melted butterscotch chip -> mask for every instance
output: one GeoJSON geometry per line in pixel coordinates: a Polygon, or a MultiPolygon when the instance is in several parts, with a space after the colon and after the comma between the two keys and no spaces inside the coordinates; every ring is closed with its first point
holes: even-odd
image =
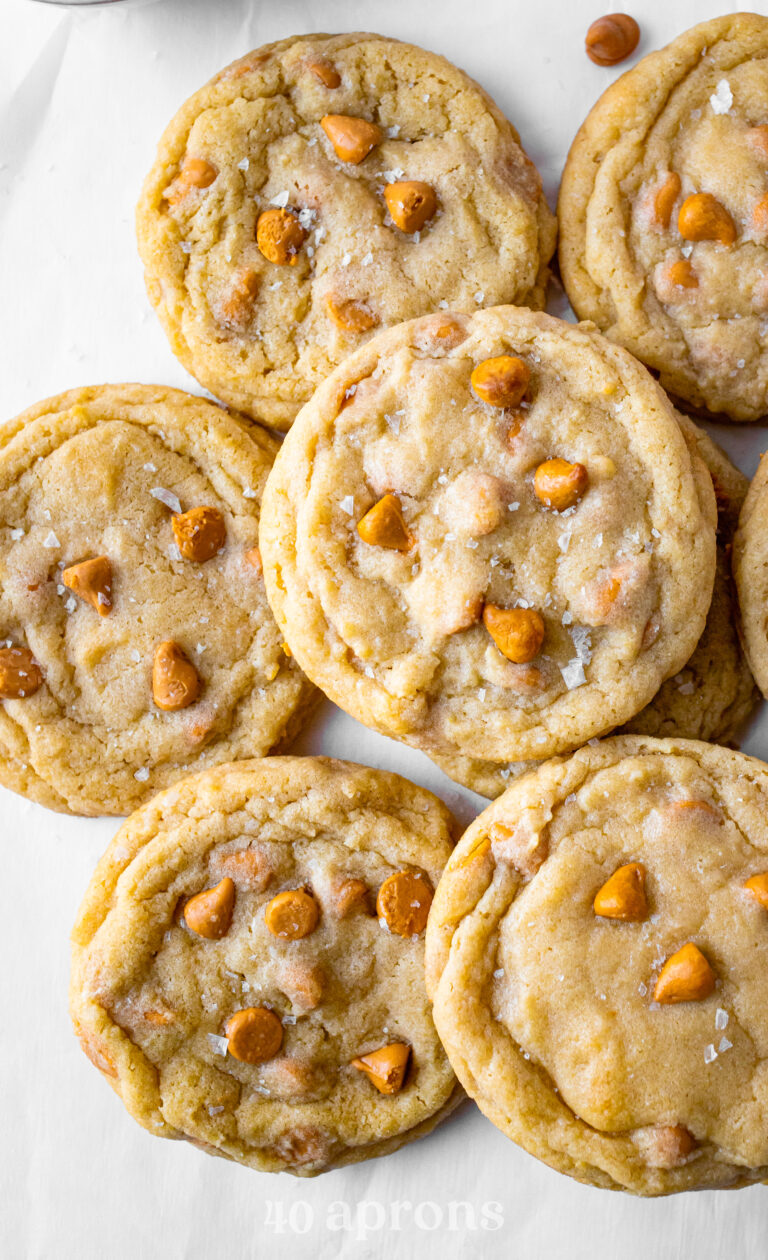
{"type": "Polygon", "coordinates": [[[693,942],[689,942],[667,959],[660,972],[653,991],[653,1000],[661,1004],[670,1004],[703,1000],[713,992],[716,982],[716,977],[707,959],[693,942]]]}
{"type": "Polygon", "coordinates": [[[433,896],[433,889],[426,876],[418,872],[400,871],[388,877],[379,888],[376,905],[377,913],[390,931],[401,936],[408,937],[421,933],[425,928],[433,896]]]}
{"type": "Polygon", "coordinates": [[[214,557],[224,548],[226,541],[226,527],[223,516],[217,508],[210,506],[199,506],[181,514],[173,515],[172,526],[175,540],[183,557],[189,560],[202,563],[214,557]]]}
{"type": "Polygon", "coordinates": [[[270,932],[274,935],[286,940],[297,940],[309,935],[316,928],[319,918],[319,906],[313,895],[304,889],[285,890],[277,895],[268,904],[265,911],[265,921],[270,932]]]}
{"type": "Polygon", "coordinates": [[[107,616],[112,608],[112,565],[108,556],[100,556],[77,564],[64,569],[61,576],[62,583],[81,599],[89,604],[102,616],[107,616]]]}
{"type": "Polygon", "coordinates": [[[152,678],[153,699],[157,707],[165,711],[175,711],[183,709],[195,703],[199,695],[201,687],[200,679],[194,666],[178,644],[171,640],[165,640],[155,649],[152,678]]]}
{"type": "Polygon", "coordinates": [[[596,916],[624,921],[643,921],[648,915],[648,906],[645,885],[645,867],[637,862],[620,866],[598,891],[594,899],[593,908],[596,916]]]}
{"type": "Polygon", "coordinates": [[[187,926],[197,935],[210,939],[218,940],[226,935],[231,925],[235,901],[235,886],[231,878],[225,877],[214,887],[198,893],[187,901],[184,910],[184,916],[187,926]]]}
{"type": "Polygon", "coordinates": [[[40,668],[28,648],[12,646],[0,648],[0,699],[23,699],[32,695],[41,687],[43,679],[40,668]]]}
{"type": "Polygon", "coordinates": [[[411,1047],[403,1043],[393,1043],[352,1060],[352,1066],[363,1072],[380,1093],[391,1095],[399,1092],[403,1085],[411,1054],[411,1047]]]}
{"type": "Polygon", "coordinates": [[[392,493],[384,495],[363,517],[358,523],[357,529],[361,540],[370,545],[405,552],[410,551],[415,543],[415,538],[406,525],[398,497],[392,493]]]}
{"type": "Polygon", "coordinates": [[[240,1061],[251,1064],[257,1064],[274,1057],[280,1050],[283,1040],[283,1030],[281,1022],[274,1012],[264,1007],[242,1009],[234,1013],[226,1023],[226,1032],[228,1053],[240,1061]]]}
{"type": "Polygon", "coordinates": [[[320,120],[321,125],[332,145],[337,157],[343,162],[355,165],[361,163],[374,147],[380,143],[384,135],[377,125],[362,119],[344,115],[334,115],[328,114],[320,120]]]}

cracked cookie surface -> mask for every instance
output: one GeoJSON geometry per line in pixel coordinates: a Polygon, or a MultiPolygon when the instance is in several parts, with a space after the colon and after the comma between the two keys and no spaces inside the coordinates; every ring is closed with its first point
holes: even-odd
{"type": "Polygon", "coordinates": [[[264,755],[290,735],[314,700],[316,692],[282,650],[282,638],[267,605],[257,545],[261,493],[278,444],[265,431],[202,399],[166,387],[110,385],[74,390],[36,405],[6,425],[0,438],[0,636],[0,783],[53,809],[82,814],[125,813],[189,769],[201,769],[236,756],[264,755]],[[14,652],[30,653],[40,674],[34,691],[13,684],[14,652]]]}
{"type": "MultiPolygon", "coordinates": [[[[708,467],[713,483],[718,510],[717,563],[714,591],[704,631],[689,661],[676,675],[666,680],[649,704],[615,733],[703,740],[728,744],[737,739],[760,698],[740,642],[738,604],[731,572],[730,553],[736,527],[749,482],[707,434],[682,413],[677,416],[690,447],[708,467]]],[[[450,777],[479,794],[492,798],[501,794],[517,774],[536,767],[537,762],[506,764],[474,758],[430,753],[433,759],[450,777]]]]}
{"type": "Polygon", "coordinates": [[[444,305],[466,310],[509,301],[543,307],[548,263],[554,248],[555,222],[542,195],[539,175],[520,147],[516,132],[481,88],[441,56],[370,33],[295,37],[258,49],[222,71],[183,106],[165,132],[138,207],[137,228],[148,291],[177,357],[207,389],[257,420],[285,429],[328,372],[374,331],[444,305]]]}
{"type": "Polygon", "coordinates": [[[704,22],[638,63],[604,93],[580,129],[568,157],[559,198],[561,273],[573,308],[659,373],[663,386],[694,409],[741,421],[759,420],[768,408],[768,18],[743,12],[704,22]]]}
{"type": "Polygon", "coordinates": [[[74,928],[71,1013],[81,1044],[140,1124],[160,1136],[188,1139],[204,1149],[263,1171],[289,1171],[302,1176],[387,1153],[429,1131],[464,1098],[435,1032],[423,979],[425,912],[452,845],[453,819],[437,798],[396,775],[328,759],[277,757],[223,766],[183,780],[142,808],[122,826],[97,868],[74,928]]]}
{"type": "Polygon", "coordinates": [[[768,1177],[765,1112],[768,1101],[768,1024],[765,990],[768,953],[768,845],[765,829],[768,771],[762,762],[704,743],[628,736],[603,741],[520,778],[469,827],[446,866],[433,903],[427,934],[427,978],[435,1022],[459,1079],[487,1116],[511,1139],[548,1164],[588,1184],[646,1195],[753,1184],[768,1177]]]}
{"type": "Polygon", "coordinates": [[[432,315],[378,335],[333,373],[302,412],[281,448],[265,492],[260,533],[270,603],[300,666],[334,701],[364,723],[426,751],[503,760],[539,759],[577,746],[633,717],[688,660],[704,628],[715,571],[715,496],[704,464],[690,455],[670,404],[645,370],[629,355],[591,330],[507,306],[472,315],[432,315]],[[576,484],[578,500],[558,511],[545,500],[554,490],[572,496],[576,484]]]}

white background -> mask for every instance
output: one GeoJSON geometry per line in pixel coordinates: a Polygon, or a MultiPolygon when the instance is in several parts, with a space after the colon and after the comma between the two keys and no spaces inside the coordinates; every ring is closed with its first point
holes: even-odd
{"type": "MultiPolygon", "coordinates": [[[[764,1187],[646,1201],[583,1187],[539,1164],[509,1142],[470,1105],[432,1136],[395,1154],[308,1181],[253,1172],[149,1135],[135,1124],[77,1047],[67,1017],[68,933],[95,861],[116,829],[116,820],[81,820],[50,813],[0,789],[3,865],[0,923],[0,1255],[9,1260],[119,1260],[266,1257],[453,1258],[475,1249],[490,1260],[646,1260],[757,1260],[768,1253],[768,1193],[764,1187]],[[479,1226],[483,1203],[500,1204],[502,1228],[464,1233],[449,1228],[447,1204],[467,1200],[479,1226]],[[372,1224],[387,1220],[369,1233],[328,1229],[328,1208],[340,1200],[372,1224]],[[273,1228],[298,1200],[294,1225],[314,1224],[307,1234],[273,1228]],[[408,1200],[400,1231],[391,1229],[391,1204],[408,1200]]],[[[591,104],[620,71],[595,67],[582,51],[586,27],[604,9],[589,0],[147,0],[77,11],[21,0],[0,0],[0,422],[38,399],[72,386],[110,381],[162,382],[200,391],[173,358],[146,298],[134,240],[133,207],[162,129],[186,97],[226,63],[267,41],[307,31],[373,30],[425,45],[459,64],[488,89],[517,127],[542,176],[552,206],[569,143],[591,104]]],[[[467,823],[484,803],[450,782],[422,756],[367,731],[327,703],[298,746],[397,770],[433,790],[467,823]]],[[[739,7],[696,0],[626,0],[643,31],[637,56],[663,44],[695,22],[739,7]]],[[[762,426],[720,429],[714,434],[751,475],[765,440],[762,426]]],[[[767,709],[746,740],[746,750],[768,758],[767,709]]]]}

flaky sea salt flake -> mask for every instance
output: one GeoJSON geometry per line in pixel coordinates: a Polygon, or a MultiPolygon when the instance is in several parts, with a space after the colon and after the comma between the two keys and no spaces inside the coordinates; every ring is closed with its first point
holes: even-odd
{"type": "Polygon", "coordinates": [[[167,489],[158,486],[149,490],[150,495],[161,502],[173,512],[177,514],[181,513],[181,506],[180,501],[177,496],[167,489]]]}
{"type": "Polygon", "coordinates": [[[726,79],[721,79],[718,83],[715,92],[709,98],[710,104],[714,113],[720,115],[727,114],[730,110],[733,104],[733,95],[729,84],[726,79]]]}
{"type": "Polygon", "coordinates": [[[61,545],[56,535],[52,529],[43,541],[43,546],[47,548],[57,548],[61,545]]]}

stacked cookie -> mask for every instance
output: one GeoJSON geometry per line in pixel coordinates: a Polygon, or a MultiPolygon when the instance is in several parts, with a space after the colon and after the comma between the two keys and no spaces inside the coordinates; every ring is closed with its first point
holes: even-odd
{"type": "MultiPolygon", "coordinates": [[[[104,386],[49,399],[7,426],[0,447],[4,645],[0,650],[0,780],[49,807],[85,814],[132,811],[97,868],[74,928],[71,1010],[83,1048],[143,1126],[261,1170],[311,1174],[390,1151],[430,1130],[468,1094],[514,1142],[589,1184],[651,1195],[766,1178],[764,956],[768,946],[767,768],[720,746],[737,740],[758,696],[750,670],[768,695],[765,604],[766,466],[751,485],[663,389],[691,411],[753,421],[768,411],[764,355],[768,181],[768,20],[744,15],[703,24],[637,65],[600,99],[575,140],[561,187],[561,272],[580,325],[542,314],[556,225],[515,131],[480,87],[437,55],[374,35],[311,36],[274,43],[229,66],[184,105],[166,131],[138,205],[138,234],[148,291],[175,353],[198,380],[237,412],[162,387],[104,386]],[[321,692],[366,726],[425,752],[454,779],[496,800],[452,849],[457,827],[438,799],[393,774],[318,758],[265,757],[289,741],[321,692]],[[261,425],[289,431],[281,446],[261,425]]],[[[589,56],[611,65],[636,46],[637,24],[616,14],[590,29],[589,56]]]]}

